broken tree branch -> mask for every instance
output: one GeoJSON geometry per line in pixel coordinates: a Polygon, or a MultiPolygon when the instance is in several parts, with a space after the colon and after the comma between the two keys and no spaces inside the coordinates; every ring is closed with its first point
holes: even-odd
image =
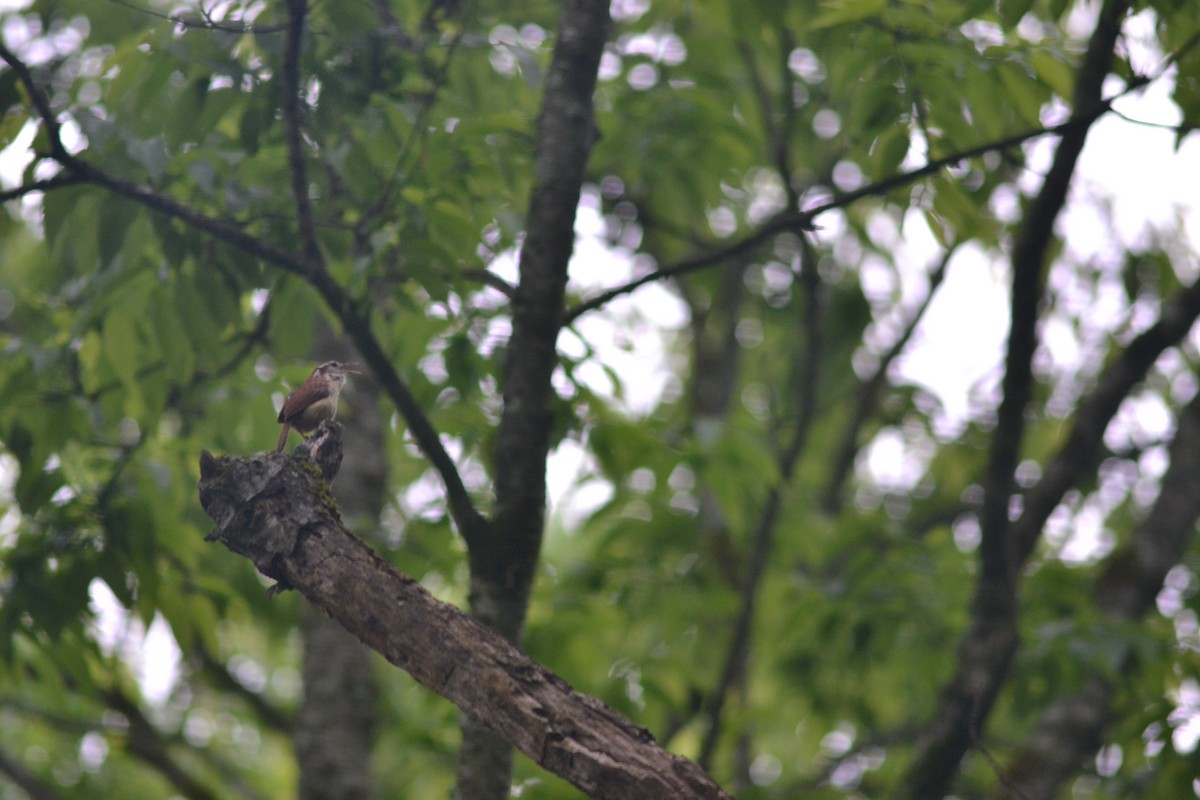
{"type": "Polygon", "coordinates": [[[505,738],[539,765],[567,780],[591,797],[630,800],[658,798],[730,798],[698,765],[664,750],[645,729],[638,727],[599,700],[582,695],[478,621],[431,596],[414,580],[401,574],[345,528],[320,470],[298,449],[297,453],[217,458],[206,452],[201,456],[200,500],[217,528],[207,537],[250,559],[262,573],[280,582],[279,588],[294,588],[377,652],[505,738]]]}

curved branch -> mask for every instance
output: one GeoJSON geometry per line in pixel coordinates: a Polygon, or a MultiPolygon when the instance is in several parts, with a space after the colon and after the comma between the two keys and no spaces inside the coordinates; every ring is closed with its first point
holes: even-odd
{"type": "Polygon", "coordinates": [[[729,244],[714,248],[649,273],[582,302],[564,313],[562,326],[569,326],[579,317],[606,304],[617,297],[630,293],[644,285],[667,278],[679,276],[747,255],[766,243],[777,234],[791,230],[802,232],[811,231],[811,218],[809,214],[789,211],[783,211],[771,218],[758,229],[743,238],[729,244]]]}
{"type": "Polygon", "coordinates": [[[25,767],[16,757],[0,748],[0,774],[6,775],[11,782],[22,790],[32,800],[60,800],[59,795],[50,784],[42,780],[25,767]]]}
{"type": "Polygon", "coordinates": [[[235,24],[214,20],[210,14],[201,9],[200,17],[202,21],[198,22],[181,14],[165,14],[141,7],[128,0],[107,0],[112,4],[124,7],[147,16],[170,22],[182,28],[235,33],[253,33],[257,35],[280,32],[286,27],[282,25],[256,25],[249,23],[243,23],[235,24]]]}
{"type": "MultiPolygon", "coordinates": [[[[1176,433],[1168,452],[1168,467],[1162,478],[1159,494],[1148,514],[1135,527],[1128,544],[1118,549],[1106,560],[1093,588],[1094,601],[1111,624],[1135,622],[1153,610],[1168,571],[1179,562],[1195,537],[1196,521],[1200,514],[1200,493],[1195,492],[1195,477],[1200,471],[1200,394],[1196,395],[1179,414],[1176,433]]],[[[1009,772],[1022,794],[1034,800],[1048,800],[1058,795],[1061,787],[1101,745],[1104,726],[1113,717],[1112,706],[1117,689],[1100,668],[1094,670],[1081,692],[1061,696],[1044,711],[1027,740],[1012,760],[1009,772]]],[[[1118,665],[1122,676],[1135,672],[1141,662],[1130,657],[1118,665]]]]}
{"type": "Polygon", "coordinates": [[[1063,445],[1048,463],[1040,480],[1023,494],[1023,511],[1013,524],[1010,536],[1011,560],[1019,564],[1028,559],[1037,543],[1044,525],[1067,492],[1085,475],[1094,470],[1105,453],[1103,437],[1108,425],[1125,399],[1140,382],[1164,351],[1179,344],[1200,318],[1200,279],[1163,303],[1159,320],[1133,339],[1099,377],[1094,388],[1078,406],[1071,429],[1063,445]]]}

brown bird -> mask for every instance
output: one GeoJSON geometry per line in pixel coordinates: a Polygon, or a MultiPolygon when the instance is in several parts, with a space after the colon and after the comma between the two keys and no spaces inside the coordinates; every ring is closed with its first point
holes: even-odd
{"type": "Polygon", "coordinates": [[[293,427],[304,436],[313,433],[322,421],[335,419],[341,390],[350,374],[362,374],[347,365],[336,361],[328,361],[318,366],[301,386],[287,396],[276,420],[283,425],[276,452],[283,451],[290,431],[293,427]]]}

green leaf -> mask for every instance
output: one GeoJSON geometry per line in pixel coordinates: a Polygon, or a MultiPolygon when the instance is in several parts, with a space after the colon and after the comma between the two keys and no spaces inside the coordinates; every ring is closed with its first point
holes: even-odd
{"type": "Polygon", "coordinates": [[[139,339],[136,322],[125,313],[115,310],[104,318],[102,333],[102,344],[107,362],[124,385],[129,389],[136,388],[137,376],[139,345],[139,339]]]}
{"type": "Polygon", "coordinates": [[[1048,86],[1059,97],[1069,101],[1073,97],[1075,81],[1075,74],[1071,65],[1063,60],[1062,54],[1042,49],[1035,49],[1030,55],[1030,63],[1040,80],[1048,86]]]}
{"type": "Polygon", "coordinates": [[[822,10],[812,21],[809,26],[811,30],[818,30],[850,22],[857,22],[877,16],[883,12],[887,5],[886,0],[822,0],[821,5],[822,10]]]}

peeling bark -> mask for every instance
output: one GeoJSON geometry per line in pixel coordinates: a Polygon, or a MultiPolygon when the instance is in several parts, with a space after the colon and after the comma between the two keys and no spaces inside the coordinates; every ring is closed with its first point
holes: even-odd
{"type": "MultiPolygon", "coordinates": [[[[443,696],[545,768],[567,780],[591,797],[618,800],[730,797],[697,765],[662,749],[645,729],[638,727],[599,700],[582,695],[477,620],[429,595],[416,581],[399,573],[345,528],[319,465],[308,459],[308,441],[293,455],[270,454],[238,458],[201,455],[200,503],[218,527],[207,537],[250,559],[262,573],[299,592],[386,659],[443,696]]],[[[310,441],[331,459],[340,442],[340,426],[326,423],[310,441]]]]}

